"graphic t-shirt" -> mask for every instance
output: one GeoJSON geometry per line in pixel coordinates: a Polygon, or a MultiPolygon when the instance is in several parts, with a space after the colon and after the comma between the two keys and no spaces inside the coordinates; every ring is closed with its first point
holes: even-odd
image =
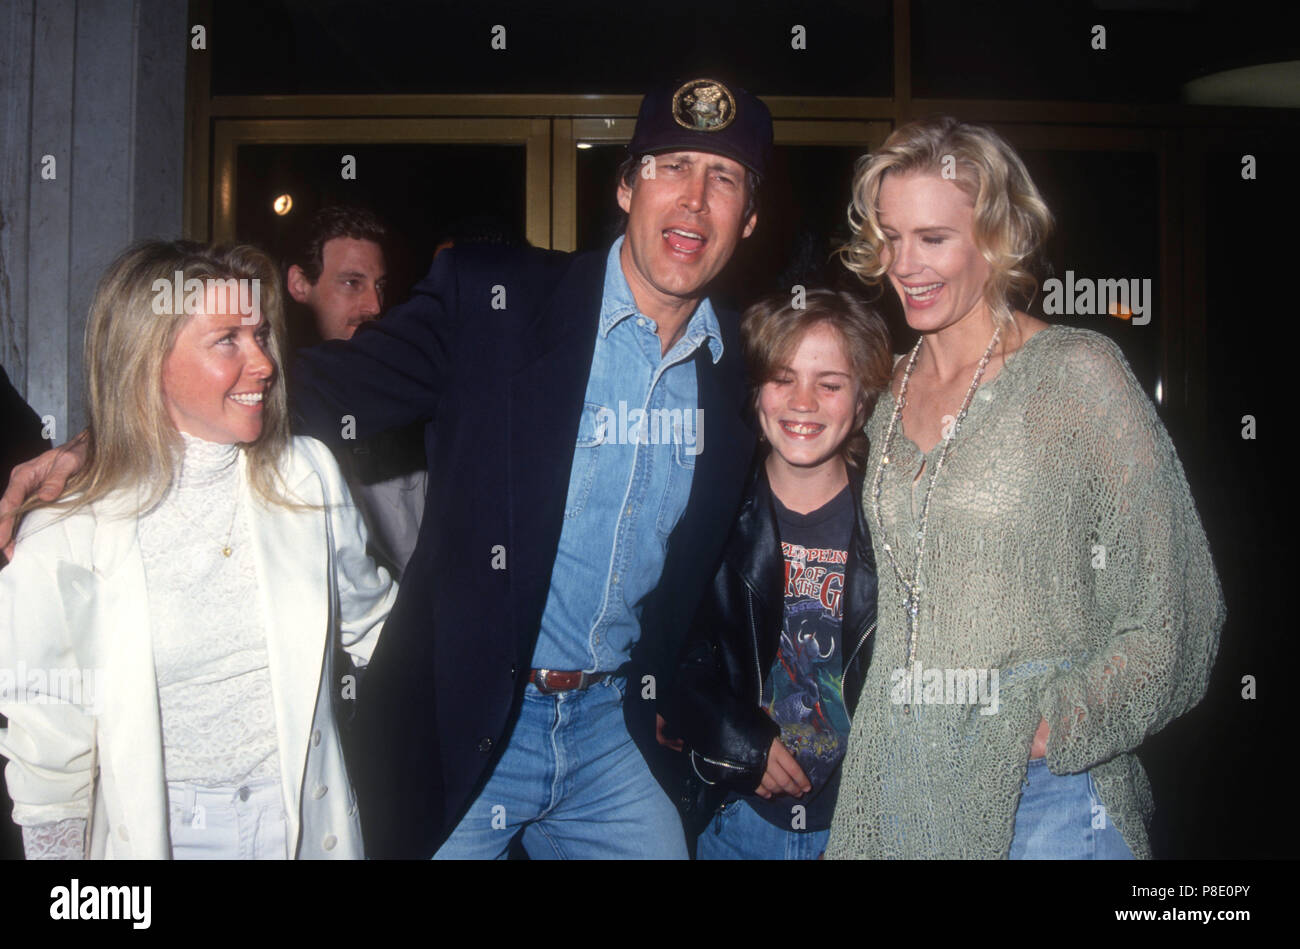
{"type": "Polygon", "coordinates": [[[785,567],[784,615],[780,646],[764,684],[762,708],[781,726],[781,739],[805,773],[813,788],[800,799],[783,793],[767,801],[750,793],[745,799],[764,819],[786,830],[822,831],[830,826],[850,724],[842,692],[843,659],[842,602],[847,554],[855,519],[854,500],[848,487],[819,509],[803,515],[789,510],[773,497],[785,567]],[[804,806],[802,827],[795,819],[794,805],[804,806]]]}

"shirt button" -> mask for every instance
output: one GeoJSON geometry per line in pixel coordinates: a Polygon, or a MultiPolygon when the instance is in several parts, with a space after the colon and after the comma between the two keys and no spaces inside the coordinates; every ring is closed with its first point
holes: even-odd
{"type": "Polygon", "coordinates": [[[646,322],[644,318],[638,317],[636,322],[638,326],[645,326],[646,322]]]}
{"type": "Polygon", "coordinates": [[[327,851],[332,851],[337,843],[337,837],[331,834],[325,837],[322,842],[323,849],[327,851]]]}
{"type": "Polygon", "coordinates": [[[312,792],[313,799],[320,800],[327,792],[327,786],[323,785],[317,785],[312,792]]]}
{"type": "Polygon", "coordinates": [[[480,752],[485,753],[490,751],[493,744],[492,739],[488,737],[484,737],[478,742],[477,749],[480,752]]]}
{"type": "Polygon", "coordinates": [[[247,786],[239,787],[238,794],[239,799],[246,802],[249,798],[251,793],[249,788],[247,786]]]}
{"type": "Polygon", "coordinates": [[[612,575],[612,583],[617,584],[620,578],[617,572],[612,575]]]}
{"type": "Polygon", "coordinates": [[[632,516],[633,512],[633,506],[629,504],[625,511],[625,516],[632,516]]]}
{"type": "Polygon", "coordinates": [[[321,739],[321,733],[318,729],[313,731],[312,735],[311,740],[313,747],[319,746],[321,739]]]}

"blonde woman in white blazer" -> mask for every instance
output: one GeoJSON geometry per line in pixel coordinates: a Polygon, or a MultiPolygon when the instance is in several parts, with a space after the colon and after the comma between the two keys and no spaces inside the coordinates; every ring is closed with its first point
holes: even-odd
{"type": "Polygon", "coordinates": [[[10,722],[0,736],[5,775],[28,857],[159,858],[362,858],[360,822],[334,719],[333,698],[350,669],[334,669],[334,635],[357,666],[367,662],[397,591],[389,575],[367,556],[364,527],[331,454],[317,441],[288,436],[287,408],[278,369],[284,319],[274,263],[254,248],[211,249],[197,244],[151,242],[127,250],[102,279],[87,323],[86,346],[91,423],[86,463],[58,504],[39,504],[25,517],[13,562],[0,573],[0,710],[10,722]],[[211,283],[228,278],[247,292],[237,306],[211,283]]]}

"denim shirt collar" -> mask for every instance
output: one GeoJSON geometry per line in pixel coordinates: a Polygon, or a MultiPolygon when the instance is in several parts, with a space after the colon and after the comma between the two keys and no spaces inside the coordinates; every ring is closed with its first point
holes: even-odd
{"type": "MultiPolygon", "coordinates": [[[[600,334],[602,338],[607,337],[614,327],[624,319],[639,313],[628,283],[622,270],[620,254],[625,236],[620,236],[612,245],[607,258],[600,316],[600,334]]],[[[692,353],[702,342],[707,341],[714,364],[718,363],[723,353],[723,344],[719,324],[708,297],[700,301],[690,319],[679,345],[686,343],[692,353]]]]}

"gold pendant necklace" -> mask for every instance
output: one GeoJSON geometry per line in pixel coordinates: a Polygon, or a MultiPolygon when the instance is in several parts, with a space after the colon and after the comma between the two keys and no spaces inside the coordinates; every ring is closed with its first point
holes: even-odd
{"type": "MultiPolygon", "coordinates": [[[[239,510],[243,477],[243,459],[237,457],[235,461],[236,467],[236,473],[234,497],[230,521],[224,541],[217,542],[210,531],[188,514],[183,508],[179,500],[176,500],[175,509],[177,513],[211,541],[216,543],[223,558],[229,559],[233,554],[233,533],[239,510]]],[[[137,511],[136,519],[138,531],[141,513],[137,511]]],[[[176,490],[175,481],[169,489],[169,493],[176,490]]]]}
{"type": "Polygon", "coordinates": [[[240,499],[240,490],[242,478],[242,466],[239,459],[236,459],[237,473],[235,487],[235,495],[231,518],[227,533],[227,538],[221,549],[222,557],[229,558],[233,551],[231,544],[233,537],[233,531],[237,517],[240,499]]]}
{"type": "MultiPolygon", "coordinates": [[[[219,548],[223,557],[230,558],[233,552],[232,540],[239,507],[242,482],[242,459],[237,458],[235,463],[237,467],[234,502],[226,538],[224,542],[220,544],[219,548]]],[[[200,526],[203,533],[212,539],[212,535],[192,518],[185,514],[187,520],[196,526],[200,526]]]]}

